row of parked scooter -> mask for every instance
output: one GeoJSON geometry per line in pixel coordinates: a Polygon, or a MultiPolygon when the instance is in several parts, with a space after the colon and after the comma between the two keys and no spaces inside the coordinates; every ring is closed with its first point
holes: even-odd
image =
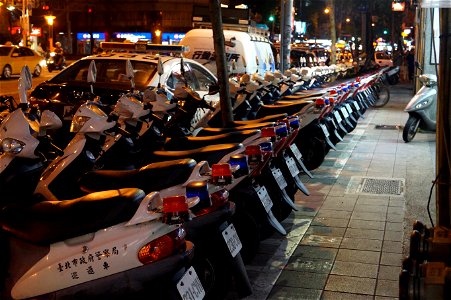
{"type": "MultiPolygon", "coordinates": [[[[3,153],[0,157],[0,185],[2,200],[0,243],[8,250],[1,258],[2,299],[24,299],[37,297],[83,299],[106,297],[110,299],[152,297],[159,299],[219,299],[233,291],[239,299],[253,292],[244,266],[256,256],[260,242],[274,233],[286,235],[287,231],[281,223],[297,208],[293,198],[299,190],[308,197],[309,191],[301,180],[303,174],[313,177],[311,171],[320,165],[326,153],[354,129],[366,110],[376,102],[382,70],[341,82],[331,82],[331,75],[323,74],[306,83],[296,69],[283,73],[268,73],[263,76],[246,74],[230,80],[235,121],[222,128],[218,121],[220,114],[219,102],[207,101],[187,86],[180,84],[171,95],[161,86],[141,92],[135,91],[122,95],[111,112],[106,113],[100,99],[93,97],[77,109],[71,124],[72,138],[63,151],[50,136],[62,126],[61,120],[51,111],[42,111],[28,104],[27,92],[31,87],[31,74],[25,67],[19,80],[19,105],[12,105],[0,125],[0,138],[3,153]]],[[[94,85],[96,70],[94,61],[89,67],[88,82],[94,85]]],[[[127,61],[127,74],[133,87],[133,67],[127,61]]],[[[210,93],[216,93],[218,88],[212,88],[210,93]]]]}

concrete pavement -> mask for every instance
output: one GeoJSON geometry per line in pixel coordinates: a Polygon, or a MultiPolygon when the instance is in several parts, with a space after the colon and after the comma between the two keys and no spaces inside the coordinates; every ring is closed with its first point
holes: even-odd
{"type": "MultiPolygon", "coordinates": [[[[322,166],[313,171],[315,178],[302,177],[311,193],[310,197],[297,192],[296,200],[299,210],[283,223],[289,233],[286,237],[276,234],[262,242],[259,253],[247,269],[253,285],[254,294],[246,299],[396,299],[398,295],[398,280],[402,259],[408,252],[408,243],[413,221],[417,219],[430,226],[426,208],[430,189],[435,176],[435,133],[419,133],[411,143],[406,144],[402,139],[402,128],[408,116],[403,109],[414,93],[409,83],[391,86],[391,100],[385,107],[378,109],[369,109],[354,131],[346,136],[337,147],[337,151],[330,150],[322,166]],[[379,126],[375,125],[399,125],[395,126],[379,126]]],[[[433,192],[432,215],[435,221],[435,201],[433,192]]]]}

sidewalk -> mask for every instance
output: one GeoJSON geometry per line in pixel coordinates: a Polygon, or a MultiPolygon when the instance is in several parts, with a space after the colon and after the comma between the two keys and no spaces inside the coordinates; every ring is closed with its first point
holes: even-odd
{"type": "MultiPolygon", "coordinates": [[[[413,95],[410,85],[399,84],[391,87],[391,98],[389,103],[381,109],[369,109],[355,130],[337,145],[337,151],[331,150],[320,168],[313,171],[314,179],[303,176],[303,180],[310,191],[310,197],[297,192],[296,202],[299,210],[283,223],[289,233],[285,238],[276,234],[262,242],[259,253],[247,270],[253,284],[253,295],[245,299],[393,299],[398,298],[398,279],[402,259],[408,252],[408,243],[413,221],[417,219],[430,226],[426,208],[430,190],[435,174],[435,133],[419,133],[411,143],[406,144],[402,139],[402,127],[409,116],[402,110],[413,95]],[[389,127],[377,130],[376,125],[402,125],[389,127]],[[361,190],[363,184],[365,192],[361,190]]],[[[435,200],[433,192],[432,215],[435,219],[435,200]]]]}

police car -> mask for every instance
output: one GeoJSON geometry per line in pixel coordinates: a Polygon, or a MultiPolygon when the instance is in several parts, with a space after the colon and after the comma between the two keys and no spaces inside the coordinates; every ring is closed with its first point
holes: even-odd
{"type": "MultiPolygon", "coordinates": [[[[166,87],[170,93],[176,86],[178,82],[186,83],[201,96],[207,94],[210,85],[217,85],[217,80],[215,75],[199,63],[193,60],[179,57],[187,48],[182,46],[145,44],[141,43],[125,43],[107,42],[101,44],[103,53],[82,58],[71,65],[52,78],[38,85],[33,91],[30,99],[33,104],[37,104],[43,109],[49,109],[53,111],[64,120],[71,120],[74,113],[79,105],[92,98],[91,89],[87,79],[88,69],[91,61],[95,61],[97,72],[96,81],[93,86],[94,94],[100,97],[100,101],[105,105],[105,111],[107,114],[121,95],[131,90],[131,83],[126,74],[126,61],[130,61],[134,70],[135,89],[142,91],[149,87],[154,87],[160,83],[166,87]],[[163,74],[159,76],[158,69],[159,60],[163,67],[163,74]]],[[[212,101],[219,101],[219,95],[208,95],[212,101]]]]}

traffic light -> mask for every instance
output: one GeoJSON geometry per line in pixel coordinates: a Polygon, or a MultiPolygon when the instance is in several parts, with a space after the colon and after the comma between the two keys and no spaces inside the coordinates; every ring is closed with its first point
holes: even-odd
{"type": "Polygon", "coordinates": [[[92,13],[92,7],[88,7],[88,11],[86,12],[91,13],[92,13]]]}
{"type": "Polygon", "coordinates": [[[49,6],[45,4],[42,6],[42,8],[43,10],[48,11],[49,10],[49,6]]]}
{"type": "Polygon", "coordinates": [[[388,30],[386,29],[384,29],[383,34],[386,34],[384,35],[388,34],[388,30]]]}
{"type": "Polygon", "coordinates": [[[270,15],[272,16],[269,16],[268,20],[271,22],[275,21],[274,20],[274,16],[270,15]]]}

